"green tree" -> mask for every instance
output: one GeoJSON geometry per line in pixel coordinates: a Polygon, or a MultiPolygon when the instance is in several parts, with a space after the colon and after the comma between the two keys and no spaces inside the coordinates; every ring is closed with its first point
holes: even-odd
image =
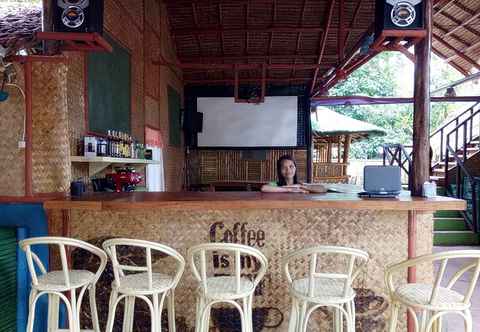
{"type": "MultiPolygon", "coordinates": [[[[413,96],[413,66],[404,56],[397,52],[384,52],[379,55],[350,75],[348,79],[340,83],[330,90],[330,96],[343,96],[360,95],[374,97],[413,96]]],[[[374,137],[353,144],[351,154],[353,158],[377,158],[382,145],[386,143],[400,143],[406,145],[410,145],[412,141],[413,105],[409,104],[397,104],[396,105],[340,106],[334,107],[335,111],[359,120],[373,124],[386,130],[387,135],[382,137],[374,137]]],[[[440,59],[434,57],[432,61],[432,83],[433,89],[442,86],[459,78],[459,74],[448,65],[443,63],[440,59]]],[[[436,103],[432,104],[431,117],[431,129],[437,128],[454,110],[458,109],[458,105],[436,103]]]]}

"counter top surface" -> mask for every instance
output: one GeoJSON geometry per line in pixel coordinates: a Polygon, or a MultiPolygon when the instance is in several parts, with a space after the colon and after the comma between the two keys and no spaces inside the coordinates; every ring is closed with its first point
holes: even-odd
{"type": "Polygon", "coordinates": [[[83,196],[79,198],[72,198],[51,200],[44,203],[46,209],[110,210],[141,209],[145,210],[159,208],[210,210],[243,209],[288,209],[323,208],[361,210],[388,210],[405,211],[409,210],[424,211],[453,210],[466,210],[466,202],[462,200],[439,196],[432,198],[401,196],[397,198],[387,198],[379,199],[361,198],[354,194],[337,193],[315,194],[275,193],[245,192],[136,192],[134,193],[99,193],[83,196]]]}

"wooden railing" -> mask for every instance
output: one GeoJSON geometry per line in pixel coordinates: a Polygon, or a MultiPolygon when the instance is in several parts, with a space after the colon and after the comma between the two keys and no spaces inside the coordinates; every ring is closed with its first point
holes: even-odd
{"type": "MultiPolygon", "coordinates": [[[[439,145],[438,149],[434,149],[433,152],[432,168],[437,166],[444,161],[445,157],[446,149],[446,139],[447,133],[450,133],[449,129],[453,129],[452,131],[459,126],[463,118],[467,118],[471,116],[475,111],[479,103],[476,103],[467,109],[445,124],[435,130],[430,136],[430,142],[434,142],[439,141],[439,145]]],[[[470,138],[472,138],[474,131],[476,132],[480,129],[472,125],[469,129],[470,133],[470,138]]]]}
{"type": "Polygon", "coordinates": [[[327,182],[334,181],[345,182],[348,178],[346,172],[347,163],[322,162],[313,162],[313,182],[327,182]]]}
{"type": "Polygon", "coordinates": [[[409,188],[411,183],[412,183],[411,178],[412,173],[410,172],[412,165],[412,153],[409,147],[405,146],[401,144],[383,144],[383,165],[395,166],[395,165],[400,167],[403,171],[404,177],[403,175],[402,180],[403,184],[408,184],[409,188]]]}
{"type": "Polygon", "coordinates": [[[464,214],[465,220],[473,232],[478,233],[479,229],[478,206],[478,187],[480,183],[480,179],[471,175],[470,171],[466,168],[466,162],[468,158],[468,148],[472,141],[478,137],[478,133],[473,134],[475,126],[480,120],[480,110],[476,110],[471,113],[469,117],[464,120],[446,135],[445,169],[445,186],[448,194],[458,198],[467,200],[467,210],[464,214]],[[455,165],[455,181],[451,181],[449,173],[449,165],[452,158],[455,165]],[[450,184],[456,184],[455,190],[450,190],[450,184]]]}

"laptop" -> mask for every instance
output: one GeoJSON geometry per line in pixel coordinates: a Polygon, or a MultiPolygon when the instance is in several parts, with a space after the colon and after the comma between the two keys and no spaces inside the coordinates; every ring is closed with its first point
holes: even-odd
{"type": "Polygon", "coordinates": [[[382,198],[390,198],[397,197],[400,193],[402,189],[401,180],[401,170],[399,166],[364,166],[364,192],[359,193],[359,196],[363,197],[382,198]]]}

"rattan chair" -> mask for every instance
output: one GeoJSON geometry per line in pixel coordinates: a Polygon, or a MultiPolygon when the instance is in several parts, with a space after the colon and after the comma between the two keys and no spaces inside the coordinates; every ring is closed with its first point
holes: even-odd
{"type": "Polygon", "coordinates": [[[80,310],[84,294],[88,289],[89,295],[90,307],[92,319],[93,331],[100,332],[95,296],[95,287],[97,282],[107,263],[107,256],[102,250],[88,243],[74,239],[59,237],[38,237],[27,239],[20,241],[19,245],[26,253],[27,262],[32,281],[29,303],[29,313],[26,332],[32,332],[35,318],[35,312],[36,304],[39,298],[44,295],[48,295],[49,302],[48,309],[48,331],[59,331],[59,305],[61,299],[66,306],[70,332],[80,332],[80,310]],[[67,248],[75,248],[82,249],[91,253],[99,258],[99,267],[95,273],[87,270],[70,270],[68,267],[67,252],[67,248]],[[38,245],[46,245],[50,247],[58,247],[60,256],[61,266],[61,270],[48,272],[39,258],[31,249],[38,245]],[[38,269],[41,273],[36,273],[38,269]]]}
{"type": "Polygon", "coordinates": [[[480,250],[459,250],[421,256],[387,267],[385,278],[391,304],[390,332],[396,331],[400,304],[406,306],[413,318],[416,331],[423,332],[432,331],[433,326],[441,332],[442,317],[447,314],[458,314],[464,319],[466,332],[472,332],[472,317],[470,311],[470,301],[480,273],[480,250]],[[440,265],[435,277],[434,284],[416,283],[408,283],[398,286],[394,285],[394,275],[398,272],[405,272],[407,268],[417,266],[421,264],[432,264],[439,261],[440,265]],[[453,275],[445,286],[441,285],[444,278],[448,262],[454,259],[467,259],[471,260],[466,266],[460,269],[453,275]],[[468,281],[468,286],[465,293],[451,289],[467,271],[472,271],[468,281]],[[420,323],[416,314],[416,310],[421,312],[420,323]]]}
{"type": "Polygon", "coordinates": [[[284,268],[284,274],[289,284],[289,289],[292,299],[291,314],[289,324],[289,332],[303,332],[307,331],[308,320],[313,312],[320,307],[329,307],[334,309],[334,322],[333,326],[335,331],[343,331],[343,318],[345,317],[347,332],[355,332],[355,293],[352,287],[352,282],[360,272],[362,267],[368,261],[368,254],[363,251],[350,248],[331,246],[317,246],[296,251],[290,254],[283,259],[282,264],[284,268]],[[318,260],[318,255],[334,256],[341,256],[347,260],[347,264],[341,273],[328,273],[317,272],[318,260]],[[304,259],[310,263],[308,264],[306,276],[292,277],[289,266],[296,260],[304,259]]]}
{"type": "Polygon", "coordinates": [[[109,304],[109,313],[107,323],[106,332],[112,332],[115,319],[115,312],[119,302],[125,299],[124,318],[122,332],[133,332],[133,326],[135,301],[137,298],[143,300],[148,306],[151,316],[151,332],[161,332],[161,315],[165,298],[167,298],[168,320],[169,332],[175,332],[175,321],[174,291],[184,271],[185,261],[183,257],[175,250],[167,246],[158,243],[133,239],[118,238],[105,241],[102,246],[111,259],[112,263],[115,281],[112,284],[112,291],[109,304]],[[145,249],[146,257],[146,266],[126,265],[120,264],[117,255],[117,246],[128,247],[134,247],[145,249]],[[153,272],[152,263],[152,251],[173,258],[176,263],[174,275],[162,273],[153,272]]]}
{"type": "MultiPolygon", "coordinates": [[[[232,305],[240,312],[241,326],[241,332],[253,332],[252,319],[252,302],[255,289],[266,273],[268,263],[266,257],[258,250],[251,247],[239,244],[221,243],[210,243],[208,244],[203,244],[190,248],[188,258],[195,277],[200,283],[197,294],[196,321],[196,332],[208,332],[210,315],[212,306],[218,303],[227,303],[232,305]],[[218,252],[224,253],[230,257],[234,267],[234,271],[231,275],[217,276],[209,276],[207,272],[207,253],[218,254],[218,252]],[[246,277],[242,276],[242,256],[245,262],[246,257],[253,258],[259,263],[255,265],[255,278],[250,279],[246,277]]],[[[226,259],[224,255],[222,259],[226,259]]]]}

